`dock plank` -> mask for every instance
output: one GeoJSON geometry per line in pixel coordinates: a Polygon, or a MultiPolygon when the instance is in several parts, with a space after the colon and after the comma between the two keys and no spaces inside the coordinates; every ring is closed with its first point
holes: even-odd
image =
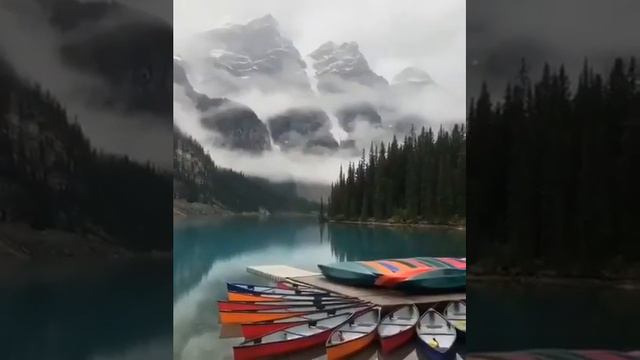
{"type": "Polygon", "coordinates": [[[250,266],[246,268],[249,273],[276,281],[282,281],[291,278],[305,277],[318,275],[320,274],[316,272],[312,272],[290,266],[284,265],[262,265],[258,266],[250,266]]]}

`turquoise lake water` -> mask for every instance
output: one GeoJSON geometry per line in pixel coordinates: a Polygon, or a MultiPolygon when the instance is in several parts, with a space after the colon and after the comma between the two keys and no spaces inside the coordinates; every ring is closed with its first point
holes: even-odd
{"type": "Polygon", "coordinates": [[[171,261],[165,260],[79,261],[71,259],[48,264],[32,262],[0,265],[0,358],[10,360],[32,360],[54,359],[77,360],[136,360],[141,359],[168,360],[172,359],[171,276],[171,261]]]}
{"type": "MultiPolygon", "coordinates": [[[[232,359],[232,346],[240,341],[236,338],[220,339],[221,329],[217,321],[216,300],[226,298],[225,281],[261,283],[266,281],[245,272],[248,265],[285,264],[317,272],[317,264],[338,261],[366,260],[383,258],[425,256],[465,256],[465,232],[457,230],[441,230],[407,229],[336,224],[319,225],[315,218],[270,218],[262,221],[254,218],[230,218],[217,220],[191,221],[176,224],[174,234],[174,360],[232,359]]],[[[317,349],[295,357],[305,359],[322,358],[323,349],[317,349]]],[[[362,353],[363,358],[375,357],[375,351],[362,353]]]]}

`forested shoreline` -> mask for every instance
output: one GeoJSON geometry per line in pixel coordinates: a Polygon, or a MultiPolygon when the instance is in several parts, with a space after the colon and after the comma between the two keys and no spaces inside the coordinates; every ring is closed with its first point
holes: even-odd
{"type": "Polygon", "coordinates": [[[564,67],[553,69],[546,64],[538,81],[532,80],[524,60],[514,82],[508,84],[502,100],[494,100],[484,84],[477,99],[471,101],[468,117],[468,250],[472,273],[524,276],[536,275],[573,277],[640,278],[640,230],[636,223],[640,216],[640,91],[635,59],[628,61],[616,59],[606,75],[597,74],[586,61],[579,75],[576,87],[572,87],[564,67]]]}
{"type": "Polygon", "coordinates": [[[466,164],[466,154],[465,129],[463,125],[455,124],[449,132],[441,127],[436,135],[431,128],[422,128],[418,134],[413,130],[400,144],[395,136],[389,144],[381,143],[370,147],[367,158],[363,149],[362,157],[357,164],[349,163],[346,170],[341,168],[338,179],[332,186],[327,205],[326,219],[334,221],[355,221],[373,223],[392,223],[453,225],[460,226],[465,224],[466,190],[465,180],[466,164]]]}
{"type": "Polygon", "coordinates": [[[0,240],[0,247],[8,254],[15,254],[29,258],[35,257],[109,256],[128,252],[172,251],[171,216],[169,212],[171,185],[171,173],[149,164],[140,164],[124,156],[106,154],[94,148],[82,130],[53,95],[38,85],[18,76],[6,62],[0,59],[0,240]]]}
{"type": "MultiPolygon", "coordinates": [[[[182,200],[187,204],[200,204],[216,208],[218,214],[227,213],[253,213],[257,214],[263,211],[274,212],[293,212],[308,213],[318,208],[317,204],[302,198],[298,197],[293,183],[273,183],[266,179],[248,176],[242,173],[217,166],[208,153],[196,140],[174,126],[174,179],[173,196],[174,200],[182,200]]],[[[174,213],[176,208],[174,201],[174,213]]]]}

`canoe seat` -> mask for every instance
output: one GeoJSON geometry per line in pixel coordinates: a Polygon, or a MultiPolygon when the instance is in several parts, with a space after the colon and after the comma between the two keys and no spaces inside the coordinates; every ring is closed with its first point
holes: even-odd
{"type": "Polygon", "coordinates": [[[401,321],[389,322],[383,321],[385,322],[381,322],[380,325],[385,325],[404,326],[408,326],[406,325],[413,326],[415,323],[415,321],[409,321],[403,322],[401,321]]]}
{"type": "Polygon", "coordinates": [[[304,337],[310,335],[308,334],[302,334],[286,330],[284,330],[284,333],[287,334],[294,335],[296,337],[304,337]]]}

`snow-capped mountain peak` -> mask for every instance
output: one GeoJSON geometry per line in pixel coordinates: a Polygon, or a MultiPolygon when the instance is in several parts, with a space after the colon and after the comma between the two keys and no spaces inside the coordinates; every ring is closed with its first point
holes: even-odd
{"type": "Polygon", "coordinates": [[[247,27],[253,30],[255,30],[267,28],[278,28],[279,25],[277,21],[271,14],[268,14],[264,16],[253,20],[252,20],[245,25],[247,27]]]}
{"type": "Polygon", "coordinates": [[[280,33],[278,23],[272,15],[268,15],[252,20],[245,24],[238,24],[214,29],[194,36],[192,44],[197,51],[191,51],[189,61],[193,63],[201,77],[208,84],[202,84],[202,88],[211,96],[226,95],[231,92],[251,86],[270,91],[276,86],[284,88],[288,87],[297,90],[311,90],[305,69],[306,65],[300,54],[291,41],[280,33]]]}
{"type": "Polygon", "coordinates": [[[407,84],[407,83],[419,85],[427,85],[434,84],[434,82],[430,75],[425,71],[421,69],[414,67],[408,67],[404,69],[393,78],[392,83],[393,85],[400,84],[407,84]]]}
{"type": "Polygon", "coordinates": [[[386,80],[373,72],[364,56],[360,51],[357,42],[346,42],[339,45],[331,41],[323,44],[308,56],[314,61],[312,65],[319,81],[318,87],[321,91],[328,92],[342,92],[344,87],[349,83],[353,83],[367,87],[377,87],[389,85],[386,80]]]}

